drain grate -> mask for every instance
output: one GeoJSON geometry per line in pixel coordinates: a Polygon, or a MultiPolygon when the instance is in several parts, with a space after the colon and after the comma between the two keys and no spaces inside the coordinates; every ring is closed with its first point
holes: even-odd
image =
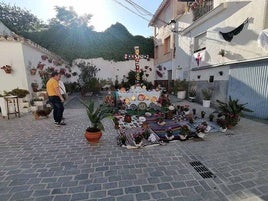
{"type": "Polygon", "coordinates": [[[202,177],[203,178],[215,178],[216,176],[206,167],[199,161],[193,161],[189,163],[191,164],[190,165],[194,167],[194,168],[202,177]]]}

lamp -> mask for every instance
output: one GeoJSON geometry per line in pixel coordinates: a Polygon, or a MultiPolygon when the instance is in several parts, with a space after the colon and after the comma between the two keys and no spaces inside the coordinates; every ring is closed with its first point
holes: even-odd
{"type": "Polygon", "coordinates": [[[181,31],[177,31],[175,30],[176,26],[176,22],[173,18],[172,20],[168,22],[168,24],[171,28],[171,31],[175,33],[181,33],[181,31]]]}

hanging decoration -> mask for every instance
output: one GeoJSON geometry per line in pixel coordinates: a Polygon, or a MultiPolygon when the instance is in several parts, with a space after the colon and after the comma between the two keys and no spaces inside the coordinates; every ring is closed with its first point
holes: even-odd
{"type": "Polygon", "coordinates": [[[249,18],[247,18],[243,23],[233,30],[229,32],[224,33],[220,31],[219,33],[221,34],[224,39],[225,40],[229,42],[231,42],[231,41],[235,35],[238,35],[243,29],[246,23],[247,24],[249,20],[249,18]]]}
{"type": "Polygon", "coordinates": [[[263,48],[265,51],[268,51],[268,29],[264,29],[266,30],[262,30],[259,35],[257,40],[259,47],[263,48]]]}
{"type": "Polygon", "coordinates": [[[206,57],[205,59],[206,53],[206,51],[204,50],[197,52],[193,54],[192,59],[192,63],[193,67],[197,67],[202,66],[207,63],[205,63],[206,57]]]}

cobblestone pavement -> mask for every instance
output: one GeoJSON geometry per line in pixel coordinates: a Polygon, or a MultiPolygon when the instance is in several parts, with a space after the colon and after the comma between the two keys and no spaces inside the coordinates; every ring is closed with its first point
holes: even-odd
{"type": "MultiPolygon", "coordinates": [[[[268,200],[268,125],[243,118],[239,125],[226,133],[218,133],[208,134],[203,141],[190,140],[185,142],[174,141],[166,145],[132,150],[127,150],[116,145],[116,132],[113,128],[111,120],[105,119],[105,131],[99,144],[91,145],[84,139],[84,131],[89,125],[85,110],[76,98],[72,98],[66,106],[65,114],[67,126],[55,127],[51,115],[48,119],[34,120],[32,113],[24,115],[20,118],[0,119],[0,201],[22,201],[66,201],[85,200],[120,201],[160,200],[171,201],[209,201],[268,200]],[[214,178],[203,178],[189,163],[193,161],[201,161],[216,177],[214,178]]],[[[193,103],[189,103],[200,110],[203,106],[193,103]]]]}

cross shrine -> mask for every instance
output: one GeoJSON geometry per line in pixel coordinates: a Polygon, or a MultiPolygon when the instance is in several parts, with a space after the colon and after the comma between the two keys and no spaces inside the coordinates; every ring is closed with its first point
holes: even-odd
{"type": "Polygon", "coordinates": [[[140,71],[139,60],[142,59],[147,59],[147,60],[149,59],[149,55],[140,55],[139,52],[139,46],[134,46],[134,50],[135,54],[134,55],[129,54],[125,54],[125,59],[128,60],[135,60],[135,70],[136,74],[135,79],[136,79],[135,83],[137,87],[138,86],[140,85],[140,71]]]}

